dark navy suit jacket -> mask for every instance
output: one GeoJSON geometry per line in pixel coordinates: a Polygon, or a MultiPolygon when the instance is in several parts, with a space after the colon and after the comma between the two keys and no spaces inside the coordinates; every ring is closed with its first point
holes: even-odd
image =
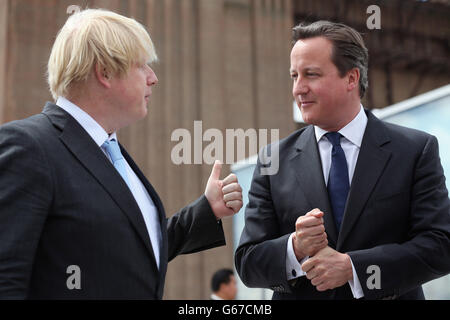
{"type": "Polygon", "coordinates": [[[336,289],[319,293],[306,277],[301,277],[294,285],[286,280],[286,252],[288,236],[295,231],[295,220],[316,207],[324,211],[324,223],[330,247],[350,255],[363,290],[365,299],[424,299],[421,284],[450,273],[450,203],[438,151],[437,138],[423,132],[382,122],[367,110],[368,121],[357,161],[339,235],[336,229],[324,180],[313,126],[306,127],[278,142],[279,154],[279,172],[274,175],[261,175],[260,169],[265,161],[258,161],[249,193],[249,200],[245,214],[245,226],[235,256],[235,264],[240,277],[247,286],[274,289],[274,299],[349,299],[353,297],[348,284],[336,289]],[[381,284],[380,289],[370,289],[371,264],[379,267],[381,284]]]}

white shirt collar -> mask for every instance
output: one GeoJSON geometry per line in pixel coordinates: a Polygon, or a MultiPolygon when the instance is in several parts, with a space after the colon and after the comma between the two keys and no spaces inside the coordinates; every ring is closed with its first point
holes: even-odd
{"type": "Polygon", "coordinates": [[[220,297],[213,293],[211,295],[211,299],[214,300],[224,300],[224,299],[220,297]]]}
{"type": "Polygon", "coordinates": [[[117,141],[116,131],[110,135],[86,112],[76,105],[63,97],[59,97],[56,102],[56,104],[70,114],[85,130],[91,137],[100,148],[106,140],[114,139],[117,141]]]}
{"type": "MultiPolygon", "coordinates": [[[[356,117],[344,127],[338,131],[343,136],[352,143],[360,148],[367,123],[367,117],[365,113],[362,104],[360,110],[356,117]]],[[[314,125],[315,134],[317,142],[328,132],[314,125]]]]}

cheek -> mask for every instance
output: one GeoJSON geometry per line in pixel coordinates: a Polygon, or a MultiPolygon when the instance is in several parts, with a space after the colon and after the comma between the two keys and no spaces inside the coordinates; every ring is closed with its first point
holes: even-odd
{"type": "Polygon", "coordinates": [[[329,81],[325,82],[324,82],[319,85],[313,87],[312,90],[315,96],[320,102],[325,104],[333,102],[339,96],[338,93],[340,92],[340,88],[336,87],[336,83],[335,83],[329,81]]]}
{"type": "Polygon", "coordinates": [[[142,92],[137,85],[136,85],[129,87],[124,93],[124,97],[125,97],[130,101],[135,103],[139,103],[140,102],[144,99],[144,94],[143,96],[142,92]]]}
{"type": "Polygon", "coordinates": [[[332,88],[328,91],[326,96],[328,105],[329,104],[331,104],[335,105],[340,104],[345,100],[343,100],[345,96],[345,90],[339,86],[334,86],[336,87],[329,87],[332,88]]]}
{"type": "Polygon", "coordinates": [[[121,90],[118,90],[117,98],[120,100],[129,100],[134,98],[134,96],[133,92],[132,87],[128,86],[124,86],[119,89],[121,90]]]}

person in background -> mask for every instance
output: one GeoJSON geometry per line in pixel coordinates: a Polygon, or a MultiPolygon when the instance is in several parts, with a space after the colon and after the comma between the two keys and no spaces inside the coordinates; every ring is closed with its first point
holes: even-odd
{"type": "Polygon", "coordinates": [[[235,277],[233,271],[230,269],[221,269],[216,271],[212,277],[211,282],[211,288],[212,292],[211,297],[212,300],[234,300],[236,296],[237,292],[237,285],[235,277]]]}

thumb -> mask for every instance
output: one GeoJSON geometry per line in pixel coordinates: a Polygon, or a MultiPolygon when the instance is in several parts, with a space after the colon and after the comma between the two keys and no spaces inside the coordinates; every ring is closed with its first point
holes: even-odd
{"type": "Polygon", "coordinates": [[[222,164],[220,161],[221,160],[215,160],[214,166],[213,166],[210,177],[209,179],[218,180],[219,180],[221,172],[222,164]]]}
{"type": "Polygon", "coordinates": [[[318,218],[323,216],[324,214],[320,209],[316,208],[312,210],[305,215],[308,216],[313,216],[318,218]]]}
{"type": "Polygon", "coordinates": [[[321,212],[313,212],[315,213],[311,214],[317,218],[320,218],[324,216],[324,212],[320,211],[321,212]]]}

